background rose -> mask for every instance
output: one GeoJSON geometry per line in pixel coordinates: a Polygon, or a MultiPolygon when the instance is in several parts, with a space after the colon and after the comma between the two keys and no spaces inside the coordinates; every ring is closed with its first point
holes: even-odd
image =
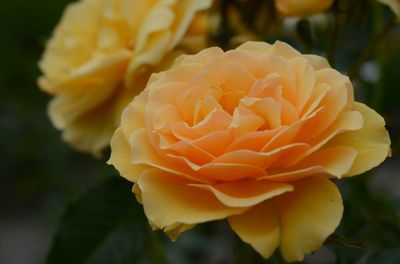
{"type": "Polygon", "coordinates": [[[377,0],[380,2],[390,7],[390,8],[395,14],[398,22],[399,20],[400,22],[400,0],[377,0]]]}
{"type": "Polygon", "coordinates": [[[144,88],[148,78],[153,71],[157,71],[170,63],[177,54],[169,52],[178,47],[180,42],[189,37],[191,42],[185,41],[185,46],[195,50],[202,48],[204,41],[205,30],[193,30],[185,34],[193,19],[198,12],[211,6],[211,0],[187,0],[183,1],[171,0],[146,1],[126,0],[83,0],[70,5],[66,10],[63,17],[47,47],[40,64],[44,76],[39,79],[39,85],[45,91],[56,96],[49,104],[49,115],[54,125],[63,131],[63,139],[78,149],[96,154],[107,145],[118,122],[122,110],[133,97],[144,88]]]}
{"type": "Polygon", "coordinates": [[[308,16],[317,13],[322,12],[330,8],[334,2],[334,0],[301,0],[303,1],[295,0],[275,0],[275,5],[278,11],[285,16],[300,16],[298,17],[308,16]]]}
{"type": "Polygon", "coordinates": [[[303,260],[304,255],[317,249],[339,224],[343,209],[340,193],[329,178],[339,178],[363,173],[381,163],[388,155],[390,142],[383,120],[378,114],[363,104],[354,102],[352,85],[347,77],[329,67],[328,63],[321,57],[301,54],[286,44],[277,41],[274,45],[257,42],[247,42],[238,48],[225,53],[218,48],[209,48],[193,56],[181,57],[172,69],[154,76],[146,88],[124,111],[121,123],[112,140],[112,154],[109,162],[115,166],[123,177],[135,183],[134,191],[153,227],[162,229],[173,238],[198,223],[219,219],[228,218],[230,225],[241,238],[252,245],[266,259],[279,247],[285,259],[289,261],[303,260]]]}

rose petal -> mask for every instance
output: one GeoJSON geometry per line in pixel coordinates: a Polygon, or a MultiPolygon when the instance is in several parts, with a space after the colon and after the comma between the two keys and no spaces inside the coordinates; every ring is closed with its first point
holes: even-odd
{"type": "Polygon", "coordinates": [[[122,128],[118,128],[115,132],[111,140],[111,155],[106,164],[113,165],[117,169],[121,176],[132,182],[136,182],[139,176],[142,172],[144,170],[149,167],[139,165],[135,165],[131,163],[131,153],[128,142],[125,138],[123,133],[122,128]]]}
{"type": "Polygon", "coordinates": [[[229,217],[228,220],[231,227],[242,240],[248,243],[260,254],[266,259],[270,257],[278,247],[281,239],[281,230],[279,224],[278,214],[273,203],[268,201],[265,202],[254,207],[242,214],[229,217]]]}
{"type": "Polygon", "coordinates": [[[212,193],[189,185],[188,184],[193,183],[182,178],[156,169],[144,171],[138,179],[138,185],[141,191],[141,196],[144,209],[146,215],[149,220],[160,229],[178,224],[195,224],[215,220],[222,219],[235,214],[241,213],[248,208],[234,208],[228,207],[219,202],[212,193]]]}
{"type": "Polygon", "coordinates": [[[350,169],[357,155],[356,149],[349,147],[333,147],[315,152],[299,163],[295,166],[284,169],[280,171],[270,172],[269,170],[270,175],[260,178],[261,179],[265,179],[277,181],[295,181],[313,175],[324,174],[339,178],[346,174],[350,169]]]}
{"type": "Polygon", "coordinates": [[[329,235],[333,233],[339,224],[343,213],[343,207],[340,193],[335,185],[325,177],[310,177],[294,183],[295,188],[293,192],[288,193],[278,197],[278,203],[276,208],[279,210],[280,225],[282,229],[280,249],[283,256],[286,261],[302,261],[305,255],[318,249],[329,235]]]}
{"type": "Polygon", "coordinates": [[[244,164],[255,166],[260,168],[265,169],[269,168],[272,164],[280,158],[284,157],[288,159],[292,159],[291,154],[296,153],[302,153],[309,149],[309,145],[302,143],[297,143],[293,144],[290,144],[274,150],[269,152],[259,152],[248,150],[238,150],[226,153],[223,155],[215,158],[212,162],[221,163],[244,164]]]}
{"type": "Polygon", "coordinates": [[[230,182],[213,185],[197,184],[190,185],[197,187],[210,191],[216,196],[219,201],[227,206],[232,207],[247,207],[256,205],[262,202],[271,198],[279,195],[283,193],[288,192],[293,190],[293,186],[288,184],[269,181],[245,180],[240,181],[230,182]]]}
{"type": "Polygon", "coordinates": [[[375,167],[385,160],[385,159],[390,153],[390,140],[388,132],[385,128],[385,121],[381,116],[372,109],[361,103],[355,103],[354,108],[362,114],[364,121],[363,127],[359,130],[346,132],[337,136],[327,144],[330,146],[336,146],[340,145],[352,147],[357,151],[357,156],[350,171],[345,176],[354,176],[365,172],[375,167]]]}
{"type": "Polygon", "coordinates": [[[172,173],[180,176],[194,181],[206,183],[210,183],[211,181],[199,175],[194,175],[187,169],[183,168],[177,164],[162,158],[155,150],[149,141],[147,134],[146,129],[138,129],[132,133],[129,139],[130,144],[131,148],[131,163],[137,165],[145,165],[160,169],[166,172],[172,173]]]}

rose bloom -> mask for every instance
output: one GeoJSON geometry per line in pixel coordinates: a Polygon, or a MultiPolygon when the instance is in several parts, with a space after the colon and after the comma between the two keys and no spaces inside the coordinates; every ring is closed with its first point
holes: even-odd
{"type": "Polygon", "coordinates": [[[203,14],[199,12],[211,6],[211,0],[164,0],[148,1],[126,0],[82,0],[68,6],[47,47],[39,64],[43,74],[39,79],[39,87],[54,96],[48,107],[49,116],[55,127],[63,131],[63,139],[79,150],[99,154],[100,150],[108,145],[114,131],[118,124],[122,109],[144,88],[151,73],[167,66],[177,54],[186,51],[196,52],[204,48],[206,31],[203,14]]]}
{"type": "Polygon", "coordinates": [[[180,57],[171,69],[153,76],[146,88],[123,112],[120,126],[116,131],[111,142],[112,151],[109,163],[115,166],[121,175],[135,184],[133,190],[139,202],[143,204],[145,214],[154,228],[163,230],[174,239],[181,232],[199,223],[227,218],[230,225],[242,240],[252,245],[264,258],[268,258],[278,247],[286,261],[301,261],[305,254],[317,250],[339,224],[343,211],[342,199],[337,187],[330,180],[360,174],[378,165],[388,156],[390,140],[382,117],[362,103],[354,102],[352,85],[348,77],[331,68],[325,59],[312,55],[303,55],[285,43],[277,42],[272,45],[261,42],[247,42],[236,49],[225,52],[218,48],[208,48],[195,55],[180,57]]]}
{"type": "Polygon", "coordinates": [[[287,16],[295,16],[302,17],[325,11],[331,7],[334,1],[335,0],[275,0],[275,5],[277,9],[282,15],[287,16]]]}

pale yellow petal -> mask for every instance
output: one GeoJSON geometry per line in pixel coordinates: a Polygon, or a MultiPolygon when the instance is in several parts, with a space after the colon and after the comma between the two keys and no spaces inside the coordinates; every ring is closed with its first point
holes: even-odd
{"type": "Polygon", "coordinates": [[[231,227],[243,241],[248,243],[259,253],[266,259],[270,257],[280,244],[281,231],[279,225],[278,214],[273,203],[268,201],[254,207],[242,214],[229,217],[228,220],[231,227]]]}
{"type": "Polygon", "coordinates": [[[107,163],[114,166],[117,169],[121,176],[132,182],[136,182],[139,176],[143,170],[147,168],[146,166],[135,165],[131,163],[131,154],[129,142],[125,138],[122,129],[118,128],[115,132],[111,140],[111,155],[107,163]]]}
{"type": "Polygon", "coordinates": [[[390,138],[388,132],[385,128],[385,121],[379,114],[372,109],[361,103],[356,102],[353,109],[358,111],[362,114],[364,121],[364,126],[359,130],[346,132],[337,136],[332,141],[328,142],[330,146],[346,146],[353,147],[357,152],[357,156],[350,171],[345,175],[350,176],[358,175],[365,172],[377,166],[385,160],[390,154],[390,138]]]}
{"type": "Polygon", "coordinates": [[[141,191],[141,197],[145,213],[148,219],[159,228],[162,229],[178,224],[186,224],[190,225],[214,220],[223,219],[229,216],[241,213],[248,208],[236,208],[228,207],[219,202],[217,198],[210,192],[196,187],[190,186],[191,182],[175,175],[154,169],[144,171],[138,181],[138,186],[141,191]]]}
{"type": "Polygon", "coordinates": [[[343,213],[343,207],[340,192],[334,184],[326,178],[317,176],[306,178],[294,183],[294,191],[278,197],[277,206],[280,213],[280,223],[282,230],[280,249],[283,256],[287,261],[303,261],[304,255],[312,252],[318,249],[329,235],[333,233],[339,224],[343,213]]]}

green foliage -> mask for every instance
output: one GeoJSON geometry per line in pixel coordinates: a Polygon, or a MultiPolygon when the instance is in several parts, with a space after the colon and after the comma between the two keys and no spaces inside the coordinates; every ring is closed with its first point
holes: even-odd
{"type": "Polygon", "coordinates": [[[54,238],[53,244],[47,259],[47,264],[94,263],[92,264],[111,263],[134,263],[138,258],[139,254],[144,249],[147,236],[147,223],[142,212],[142,208],[136,202],[130,191],[130,184],[119,178],[112,178],[102,182],[86,191],[75,201],[70,204],[63,215],[57,231],[54,238]]]}

